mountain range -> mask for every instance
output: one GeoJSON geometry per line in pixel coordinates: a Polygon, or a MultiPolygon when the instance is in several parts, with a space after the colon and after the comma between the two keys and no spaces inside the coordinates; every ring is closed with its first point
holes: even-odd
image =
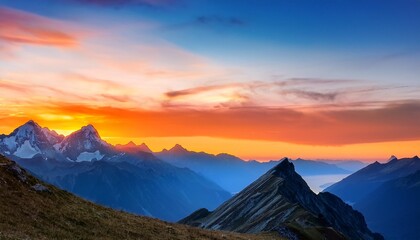
{"type": "MultiPolygon", "coordinates": [[[[254,181],[263,174],[283,160],[283,159],[265,162],[251,161],[245,161],[235,156],[224,153],[215,155],[203,152],[198,152],[190,151],[178,144],[170,149],[154,153],[157,157],[175,166],[182,167],[186,167],[202,175],[216,183],[231,193],[236,193],[240,191],[245,187],[254,181]]],[[[342,175],[352,173],[352,171],[341,168],[336,165],[319,161],[297,159],[293,161],[296,167],[296,171],[302,176],[327,175],[342,175]]]]}
{"type": "Polygon", "coordinates": [[[160,239],[164,240],[205,239],[220,240],[224,239],[245,240],[282,239],[273,234],[264,234],[258,235],[204,230],[183,225],[164,222],[156,219],[138,216],[96,205],[41,181],[30,174],[14,162],[0,155],[0,239],[160,239]]]}
{"type": "Polygon", "coordinates": [[[362,169],[339,182],[324,190],[337,195],[346,201],[353,204],[354,208],[363,213],[370,228],[383,234],[386,239],[397,240],[413,240],[420,239],[420,233],[418,229],[420,225],[420,209],[418,205],[420,198],[420,159],[416,156],[412,158],[405,158],[399,159],[392,156],[387,163],[382,163],[376,162],[362,169]]]}
{"type": "Polygon", "coordinates": [[[0,152],[17,162],[36,176],[50,183],[84,198],[103,205],[147,216],[151,216],[166,220],[176,221],[197,209],[203,207],[214,208],[232,196],[216,184],[186,168],[179,168],[159,160],[153,154],[141,151],[132,153],[119,150],[101,139],[95,128],[91,125],[86,126],[75,132],[65,137],[40,126],[32,120],[14,130],[10,135],[0,135],[0,152]]]}
{"type": "Polygon", "coordinates": [[[353,209],[337,197],[329,193],[314,194],[299,174],[295,172],[294,165],[287,158],[274,167],[242,191],[213,211],[201,209],[179,222],[208,229],[235,231],[245,233],[256,233],[269,231],[274,231],[289,239],[362,239],[366,240],[373,239],[383,239],[381,235],[373,233],[367,228],[363,215],[353,209]]]}

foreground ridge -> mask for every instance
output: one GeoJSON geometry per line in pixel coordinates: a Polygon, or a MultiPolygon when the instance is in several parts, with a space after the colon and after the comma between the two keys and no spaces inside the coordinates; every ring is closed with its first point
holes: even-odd
{"type": "Polygon", "coordinates": [[[239,239],[279,239],[272,235],[247,235],[225,232],[203,230],[178,224],[173,224],[146,217],[141,217],[99,206],[75,196],[65,191],[60,190],[51,185],[46,184],[32,176],[14,162],[0,155],[0,239],[239,239]]]}
{"type": "Polygon", "coordinates": [[[256,233],[268,231],[274,231],[290,239],[362,239],[369,240],[384,239],[378,234],[374,234],[368,229],[363,217],[360,213],[354,210],[334,195],[327,193],[314,194],[303,179],[295,172],[294,165],[286,159],[280,163],[242,191],[212,212],[201,209],[179,222],[210,229],[224,230],[248,233],[256,233]]]}

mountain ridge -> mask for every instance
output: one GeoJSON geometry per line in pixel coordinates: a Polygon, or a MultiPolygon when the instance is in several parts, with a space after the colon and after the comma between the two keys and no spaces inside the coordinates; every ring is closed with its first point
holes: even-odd
{"type": "Polygon", "coordinates": [[[210,229],[220,229],[239,232],[252,233],[267,231],[275,231],[297,239],[318,239],[328,237],[328,239],[384,239],[378,234],[373,234],[367,227],[362,215],[343,202],[337,197],[329,193],[321,193],[317,195],[311,191],[306,183],[295,171],[294,165],[286,158],[239,193],[211,212],[203,209],[194,213],[179,222],[210,229]],[[333,227],[336,231],[329,229],[333,227]],[[299,231],[296,229],[304,229],[299,231]]]}
{"type": "Polygon", "coordinates": [[[248,235],[218,231],[211,231],[165,222],[152,218],[139,216],[96,205],[41,181],[34,177],[14,162],[0,155],[0,239],[153,239],[172,240],[195,239],[203,240],[208,239],[219,240],[223,239],[248,240],[280,239],[275,234],[248,235]]]}

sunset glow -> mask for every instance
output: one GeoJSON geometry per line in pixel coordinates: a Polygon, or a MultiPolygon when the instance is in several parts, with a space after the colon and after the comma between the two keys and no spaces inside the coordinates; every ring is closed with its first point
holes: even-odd
{"type": "MultiPolygon", "coordinates": [[[[276,7],[262,6],[255,11],[234,1],[207,8],[200,4],[187,1],[138,1],[139,4],[121,4],[116,1],[47,1],[51,8],[46,10],[33,3],[22,4],[22,1],[0,0],[0,132],[8,134],[20,125],[31,119],[62,134],[67,135],[87,124],[93,124],[109,143],[144,142],[157,152],[178,143],[191,150],[213,153],[227,152],[246,159],[269,160],[288,156],[292,158],[386,160],[390,155],[411,156],[419,154],[420,138],[420,53],[419,16],[420,2],[396,9],[390,1],[380,6],[390,11],[376,11],[376,5],[365,4],[358,14],[358,27],[351,31],[344,31],[346,24],[351,24],[352,17],[343,13],[331,31],[323,33],[324,22],[329,22],[330,12],[321,18],[307,9],[303,15],[310,14],[305,18],[279,12],[271,19],[263,17],[275,11],[276,7]],[[312,19],[319,19],[300,31],[300,22],[312,19]],[[310,43],[304,40],[316,30],[320,34],[310,43]],[[372,15],[384,22],[370,22],[372,15]],[[393,24],[401,24],[404,28],[395,28],[393,24]],[[348,38],[358,44],[346,43],[348,38]],[[243,11],[232,11],[239,7],[243,11]],[[389,21],[391,15],[395,22],[389,21]]],[[[339,1],[331,5],[339,11],[344,3],[339,1]]],[[[362,3],[356,3],[353,10],[358,9],[362,3]]]]}

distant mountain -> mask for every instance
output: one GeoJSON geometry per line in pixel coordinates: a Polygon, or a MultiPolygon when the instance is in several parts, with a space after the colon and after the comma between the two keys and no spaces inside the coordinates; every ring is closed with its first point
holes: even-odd
{"type": "Polygon", "coordinates": [[[253,239],[257,240],[268,239],[278,239],[273,235],[247,235],[234,233],[203,230],[178,224],[172,224],[151,218],[137,216],[123,212],[102,207],[81,199],[67,192],[60,190],[37,179],[29,174],[17,164],[0,155],[0,239],[153,239],[172,240],[195,239],[234,239],[238,240],[253,239]]]}
{"type": "Polygon", "coordinates": [[[420,239],[420,233],[419,229],[420,225],[420,209],[419,205],[420,197],[420,170],[410,175],[385,182],[378,188],[356,203],[354,207],[363,213],[370,228],[383,234],[386,239],[399,240],[416,240],[420,239]]]}
{"type": "Polygon", "coordinates": [[[343,202],[337,196],[327,193],[314,194],[302,178],[295,171],[293,164],[288,159],[284,160],[239,193],[212,212],[202,208],[180,222],[208,229],[234,231],[246,233],[257,233],[267,231],[276,231],[281,235],[290,239],[384,239],[378,234],[373,234],[367,227],[362,215],[343,202]]]}
{"type": "Polygon", "coordinates": [[[353,172],[355,172],[367,166],[369,164],[364,162],[353,160],[318,160],[318,161],[327,163],[335,165],[340,168],[343,169],[353,172]]]}
{"type": "Polygon", "coordinates": [[[420,159],[416,156],[412,158],[397,159],[393,155],[387,163],[383,163],[375,162],[356,172],[339,182],[334,184],[323,191],[334,193],[345,201],[353,204],[366,197],[366,196],[374,191],[385,182],[394,179],[406,176],[420,170],[420,159]]]}
{"type": "Polygon", "coordinates": [[[152,153],[151,149],[144,143],[143,143],[140,145],[136,145],[134,142],[130,141],[130,142],[124,145],[118,144],[115,146],[118,150],[126,152],[133,153],[143,152],[152,153]]]}
{"type": "Polygon", "coordinates": [[[126,151],[119,150],[101,139],[95,128],[91,125],[86,126],[66,137],[53,134],[31,121],[16,129],[9,135],[1,135],[0,140],[0,152],[14,160],[38,177],[48,182],[82,197],[103,205],[132,212],[138,214],[160,218],[165,220],[176,221],[199,208],[206,207],[213,209],[232,196],[216,184],[188,169],[175,167],[156,158],[153,154],[143,151],[126,151]]]}
{"type": "MultiPolygon", "coordinates": [[[[200,174],[213,181],[230,192],[235,193],[240,191],[278,163],[283,159],[268,162],[246,161],[232,155],[226,154],[220,154],[216,155],[200,152],[189,151],[183,147],[177,144],[171,150],[164,150],[154,154],[159,158],[173,165],[180,167],[186,167],[200,174]]],[[[293,161],[296,167],[297,172],[303,176],[333,174],[349,174],[352,172],[340,168],[332,164],[321,162],[299,159],[293,161]]]]}

